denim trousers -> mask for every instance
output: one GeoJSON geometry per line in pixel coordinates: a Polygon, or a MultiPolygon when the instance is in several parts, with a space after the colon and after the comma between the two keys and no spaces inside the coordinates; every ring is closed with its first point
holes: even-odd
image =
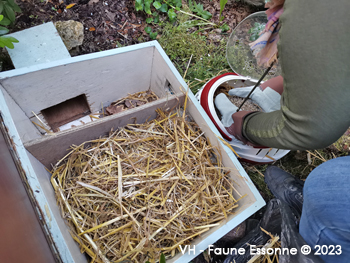
{"type": "Polygon", "coordinates": [[[327,263],[350,263],[350,156],[333,159],[322,164],[312,171],[305,181],[303,192],[304,200],[299,229],[300,234],[304,239],[316,252],[318,249],[320,254],[325,253],[328,248],[328,253],[333,249],[332,245],[335,247],[333,251],[335,253],[339,251],[337,245],[341,246],[341,255],[319,255],[327,263]]]}

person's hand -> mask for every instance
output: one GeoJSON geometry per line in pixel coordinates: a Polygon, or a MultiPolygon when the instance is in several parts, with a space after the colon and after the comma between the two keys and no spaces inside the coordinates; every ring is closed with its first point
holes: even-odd
{"type": "MultiPolygon", "coordinates": [[[[241,141],[245,144],[247,144],[258,147],[263,147],[263,146],[254,144],[250,142],[244,137],[242,132],[244,120],[247,115],[253,113],[253,111],[240,111],[236,112],[239,106],[236,106],[227,98],[225,94],[221,93],[215,97],[215,105],[220,112],[222,116],[221,121],[228,133],[232,135],[237,139],[241,141]]],[[[280,108],[280,103],[281,95],[283,92],[283,78],[280,76],[271,79],[263,83],[252,93],[251,98],[254,102],[258,104],[265,112],[269,112],[281,109],[280,108]]],[[[244,88],[237,88],[229,90],[229,95],[233,95],[241,97],[245,97],[249,94],[253,87],[246,87],[244,88]]]]}
{"type": "Polygon", "coordinates": [[[243,137],[242,132],[243,120],[246,115],[252,113],[248,111],[241,111],[237,112],[238,107],[233,104],[226,96],[225,94],[221,93],[215,97],[215,105],[220,112],[222,116],[221,121],[228,133],[232,135],[237,139],[241,141],[245,144],[248,144],[253,146],[262,147],[259,145],[255,145],[249,142],[248,141],[247,139],[243,137]]]}
{"type": "Polygon", "coordinates": [[[233,123],[232,114],[236,112],[238,108],[238,107],[233,104],[226,96],[225,94],[221,93],[215,97],[215,105],[220,112],[222,116],[221,121],[225,128],[226,127],[230,127],[233,123]]]}

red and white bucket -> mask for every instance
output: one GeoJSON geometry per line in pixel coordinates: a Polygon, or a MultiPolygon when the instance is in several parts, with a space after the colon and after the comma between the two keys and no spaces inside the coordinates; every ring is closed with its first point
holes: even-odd
{"type": "Polygon", "coordinates": [[[214,100],[214,94],[219,87],[224,84],[234,88],[249,86],[255,85],[257,81],[250,78],[244,77],[234,73],[227,73],[212,79],[205,84],[195,95],[206,112],[227,143],[229,143],[238,155],[241,160],[253,163],[264,164],[271,163],[281,158],[287,154],[290,150],[284,150],[273,148],[258,148],[243,144],[242,142],[238,140],[232,135],[228,133],[218,116],[215,109],[214,100]]]}

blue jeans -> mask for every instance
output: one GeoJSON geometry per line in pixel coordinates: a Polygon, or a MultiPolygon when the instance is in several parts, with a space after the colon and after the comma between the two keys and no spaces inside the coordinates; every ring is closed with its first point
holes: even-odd
{"type": "MultiPolygon", "coordinates": [[[[341,157],[328,161],[314,169],[306,179],[303,191],[304,200],[299,230],[300,234],[309,245],[314,248],[317,245],[340,245],[342,252],[341,256],[335,255],[320,256],[327,263],[346,263],[350,262],[350,156],[341,157]]],[[[338,251],[335,248],[334,252],[338,251]]]]}

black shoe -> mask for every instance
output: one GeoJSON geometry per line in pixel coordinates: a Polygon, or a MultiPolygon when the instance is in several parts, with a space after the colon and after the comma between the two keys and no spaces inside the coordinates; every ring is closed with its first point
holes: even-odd
{"type": "Polygon", "coordinates": [[[281,200],[290,206],[294,214],[297,218],[297,222],[299,220],[301,215],[303,202],[303,188],[304,182],[292,175],[275,166],[271,166],[266,169],[265,174],[265,181],[268,187],[275,197],[281,200]]]}

